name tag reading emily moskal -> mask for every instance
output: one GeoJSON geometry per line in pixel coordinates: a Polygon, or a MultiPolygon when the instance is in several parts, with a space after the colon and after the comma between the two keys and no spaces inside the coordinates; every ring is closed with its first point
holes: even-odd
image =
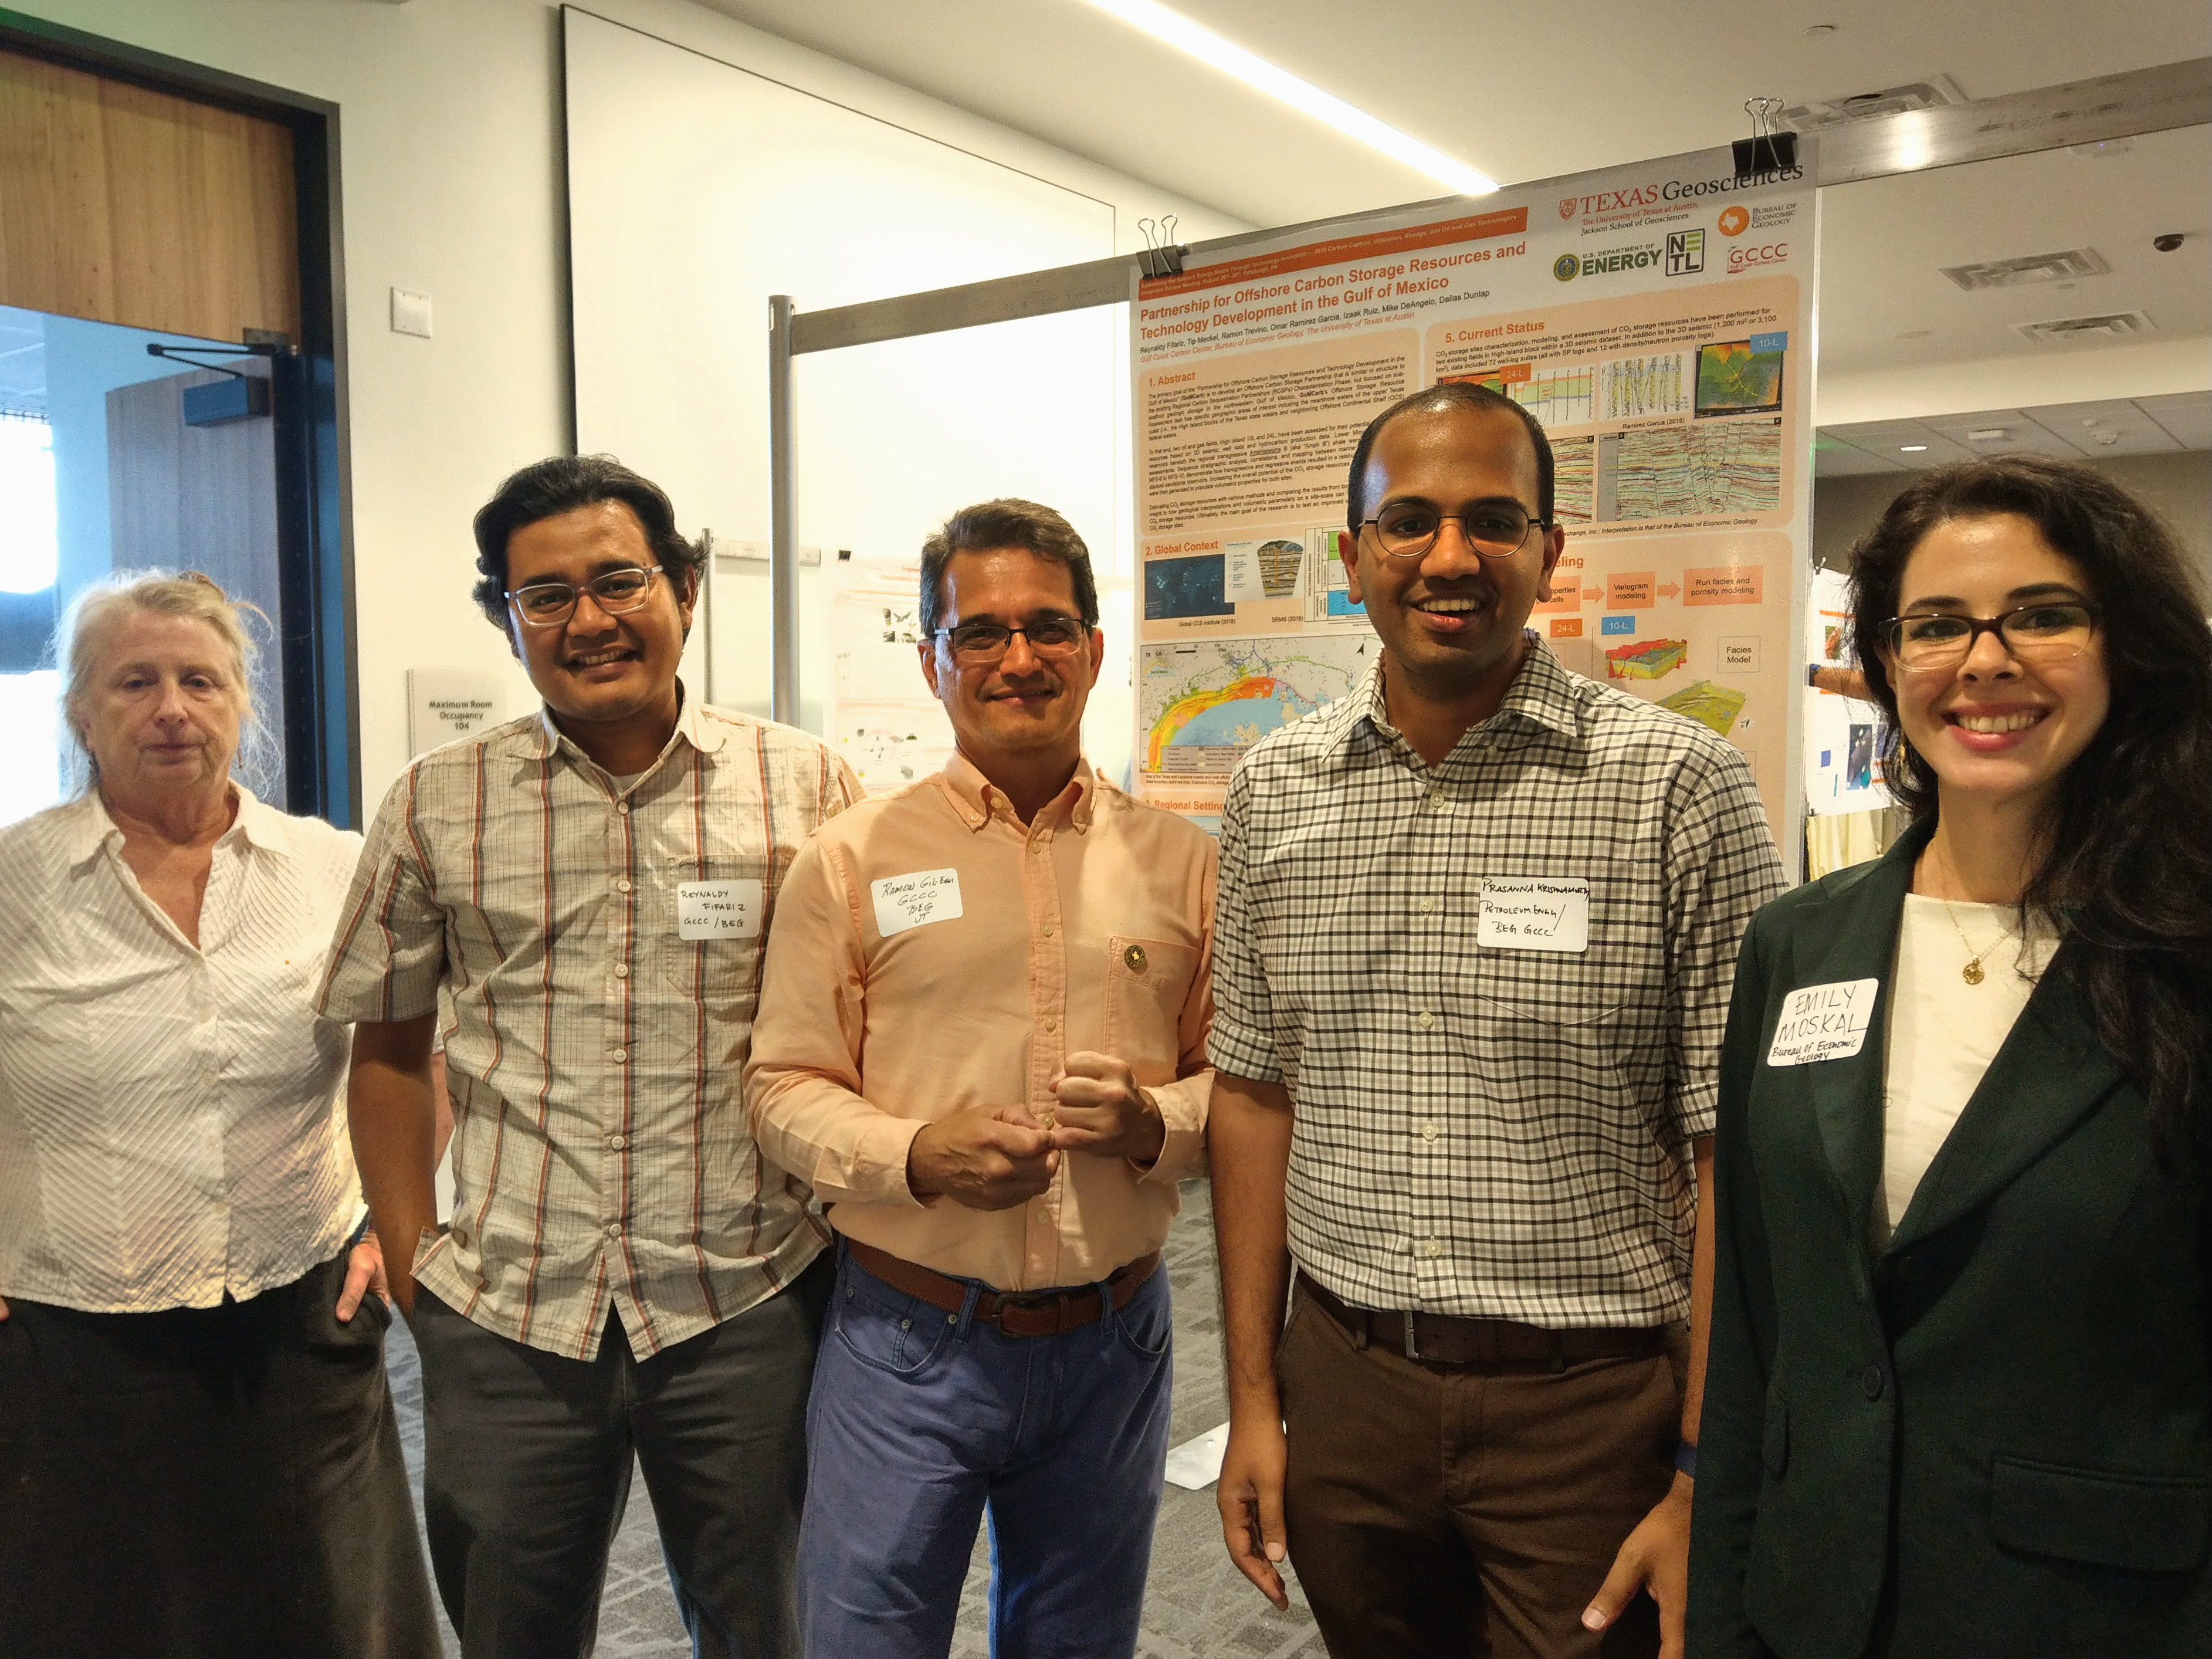
{"type": "Polygon", "coordinates": [[[1869,978],[1802,988],[1787,994],[1765,1061],[1770,1066],[1790,1066],[1856,1055],[1863,1046],[1879,990],[1879,980],[1869,978]]]}
{"type": "Polygon", "coordinates": [[[762,933],[763,883],[757,878],[679,883],[677,887],[678,929],[683,941],[757,939],[762,933]]]}

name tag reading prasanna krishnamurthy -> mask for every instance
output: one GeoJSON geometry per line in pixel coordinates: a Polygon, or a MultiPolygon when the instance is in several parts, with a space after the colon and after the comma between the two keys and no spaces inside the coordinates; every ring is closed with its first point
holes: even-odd
{"type": "Polygon", "coordinates": [[[757,878],[678,883],[677,889],[678,937],[683,940],[740,939],[759,938],[762,929],[763,884],[757,878]]]}
{"type": "Polygon", "coordinates": [[[1477,937],[1478,947],[1577,953],[1588,949],[1589,892],[1589,881],[1581,878],[1486,877],[1482,880],[1477,937]]]}
{"type": "Polygon", "coordinates": [[[958,918],[963,914],[957,872],[950,868],[884,878],[870,884],[878,933],[886,937],[921,925],[958,918]]]}
{"type": "Polygon", "coordinates": [[[1787,994],[1765,1062],[1771,1066],[1789,1066],[1858,1054],[1864,1042],[1881,981],[1870,978],[1802,988],[1787,994]]]}

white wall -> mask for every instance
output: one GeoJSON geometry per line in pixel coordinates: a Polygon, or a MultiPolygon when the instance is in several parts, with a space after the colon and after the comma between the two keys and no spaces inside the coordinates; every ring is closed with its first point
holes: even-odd
{"type": "MultiPolygon", "coordinates": [[[[558,9],[547,0],[416,0],[400,6],[353,0],[9,0],[16,9],[113,40],[333,101],[340,106],[356,581],[364,795],[373,804],[406,757],[404,672],[410,666],[484,661],[505,648],[465,598],[473,571],[469,520],[500,478],[519,464],[568,447],[570,424],[558,9]],[[435,303],[436,337],[426,341],[388,331],[388,289],[395,285],[430,293],[435,303]]],[[[594,12],[1111,203],[1121,249],[1139,247],[1138,216],[1178,212],[1186,240],[1241,228],[1219,215],[679,0],[598,0],[594,12]]],[[[520,674],[509,707],[530,706],[520,674]]],[[[764,389],[738,386],[732,397],[764,398],[764,389]]]]}

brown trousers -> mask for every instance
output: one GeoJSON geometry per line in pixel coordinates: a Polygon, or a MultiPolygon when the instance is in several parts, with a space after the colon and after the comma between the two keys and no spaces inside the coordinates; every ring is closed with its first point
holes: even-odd
{"type": "Polygon", "coordinates": [[[1345,1328],[1302,1295],[1297,1297],[1277,1361],[1288,1444],[1285,1510],[1290,1557],[1333,1659],[1421,1659],[1496,1655],[1501,1659],[1625,1659],[1658,1652],[1656,1605],[1640,1595],[1603,1637],[1585,1631],[1580,1616],[1605,1579],[1620,1543],[1669,1488],[1681,1400],[1674,1364],[1668,1357],[1587,1361],[1555,1372],[1542,1364],[1444,1368],[1374,1345],[1361,1349],[1345,1328]]]}

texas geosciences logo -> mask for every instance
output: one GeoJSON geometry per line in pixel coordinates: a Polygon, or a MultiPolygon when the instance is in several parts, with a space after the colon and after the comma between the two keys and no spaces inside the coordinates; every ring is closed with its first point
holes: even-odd
{"type": "Polygon", "coordinates": [[[1556,279],[1564,282],[1581,276],[1592,276],[1648,268],[1660,264],[1662,258],[1659,243],[1650,243],[1581,255],[1561,254],[1552,268],[1556,279]]]}

